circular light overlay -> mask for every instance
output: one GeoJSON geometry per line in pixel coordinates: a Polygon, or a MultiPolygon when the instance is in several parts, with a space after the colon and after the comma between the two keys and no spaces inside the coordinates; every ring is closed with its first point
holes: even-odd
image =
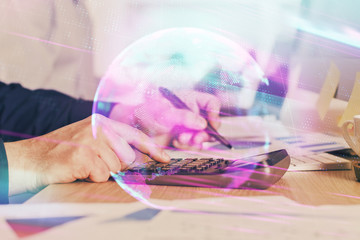
{"type": "MultiPolygon", "coordinates": [[[[248,122],[242,122],[238,115],[244,115],[253,104],[259,83],[265,84],[267,80],[259,66],[246,50],[233,41],[218,34],[200,29],[190,28],[174,28],[156,32],[140,39],[127,48],[113,61],[100,83],[94,100],[93,117],[93,132],[95,138],[100,134],[105,134],[113,151],[121,161],[121,171],[109,165],[113,172],[112,176],[121,187],[135,198],[153,206],[157,205],[149,201],[153,189],[152,184],[169,185],[190,185],[202,187],[202,191],[212,188],[223,188],[227,189],[244,187],[255,166],[244,161],[228,167],[227,159],[236,159],[257,154],[259,146],[267,147],[269,143],[266,136],[251,136],[252,138],[238,138],[232,129],[241,129],[248,130],[248,122]],[[234,149],[230,150],[214,136],[214,131],[209,129],[208,125],[217,130],[232,144],[234,149]],[[172,159],[170,165],[161,162],[167,159],[160,154],[160,148],[164,149],[172,159]],[[113,120],[104,122],[100,114],[113,120]],[[187,164],[179,160],[188,158],[187,164]],[[194,174],[202,177],[198,179],[194,178],[194,174]],[[224,178],[225,167],[228,177],[224,178]]],[[[192,188],[195,192],[199,188],[192,188]]]]}

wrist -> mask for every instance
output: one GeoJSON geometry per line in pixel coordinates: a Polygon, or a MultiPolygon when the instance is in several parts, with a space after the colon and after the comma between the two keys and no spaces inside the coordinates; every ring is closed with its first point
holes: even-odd
{"type": "Polygon", "coordinates": [[[29,191],[34,191],[40,187],[39,180],[39,174],[34,171],[36,163],[35,164],[34,159],[29,158],[27,152],[29,148],[26,145],[28,140],[23,140],[4,144],[6,151],[8,162],[9,184],[9,196],[29,191]]]}

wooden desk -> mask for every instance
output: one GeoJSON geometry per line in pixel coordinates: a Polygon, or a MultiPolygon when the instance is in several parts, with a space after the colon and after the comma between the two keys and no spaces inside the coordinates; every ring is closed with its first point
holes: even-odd
{"type": "MultiPolygon", "coordinates": [[[[303,204],[312,205],[341,204],[360,204],[360,182],[357,182],[353,171],[314,171],[310,172],[287,172],[280,181],[268,189],[263,191],[247,190],[212,189],[204,188],[184,187],[162,186],[149,186],[152,192],[151,198],[156,199],[166,199],[168,200],[202,198],[232,196],[252,196],[275,195],[281,195],[303,204]]],[[[69,184],[56,184],[49,186],[26,202],[31,203],[60,202],[132,202],[136,200],[119,187],[114,181],[109,181],[105,183],[76,182],[69,184]]],[[[241,133],[245,136],[254,136],[257,131],[262,133],[264,129],[275,129],[272,131],[279,131],[277,126],[281,123],[273,122],[265,123],[262,118],[256,117],[236,117],[236,119],[232,118],[222,118],[221,133],[227,133],[223,136],[231,137],[238,136],[239,132],[234,132],[234,127],[239,127],[241,133]]]]}
{"type": "MultiPolygon", "coordinates": [[[[355,181],[354,171],[315,171],[311,172],[287,172],[279,182],[275,185],[266,190],[257,191],[253,190],[239,190],[215,189],[184,187],[162,186],[150,186],[152,192],[151,199],[185,199],[234,196],[253,196],[276,195],[281,195],[298,202],[302,204],[311,205],[344,204],[360,204],[360,182],[355,181]]],[[[72,203],[77,202],[103,202],[134,202],[136,200],[119,187],[114,181],[110,181],[103,183],[76,182],[69,184],[56,184],[48,186],[28,201],[26,203],[39,203],[62,202],[72,203]]]]}

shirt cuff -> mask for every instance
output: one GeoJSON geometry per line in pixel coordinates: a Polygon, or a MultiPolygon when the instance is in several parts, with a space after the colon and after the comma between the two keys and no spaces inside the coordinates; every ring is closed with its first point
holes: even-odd
{"type": "Polygon", "coordinates": [[[0,140],[0,204],[8,204],[9,202],[8,196],[9,192],[9,179],[8,166],[8,162],[5,149],[3,140],[1,138],[0,140]]]}

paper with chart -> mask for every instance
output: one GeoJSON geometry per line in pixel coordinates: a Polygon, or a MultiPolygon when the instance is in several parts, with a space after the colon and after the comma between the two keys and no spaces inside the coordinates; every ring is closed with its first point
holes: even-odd
{"type": "Polygon", "coordinates": [[[140,203],[82,204],[29,204],[10,206],[0,206],[0,226],[2,238],[7,239],[65,239],[108,239],[112,238],[157,240],[162,239],[262,239],[323,239],[358,239],[360,232],[358,227],[359,219],[360,205],[340,206],[312,206],[302,205],[280,196],[246,197],[220,197],[170,201],[160,200],[153,200],[158,206],[172,206],[172,209],[155,209],[140,203]],[[66,222],[58,220],[58,225],[49,227],[49,219],[57,219],[67,219],[66,222]],[[14,228],[14,221],[19,225],[14,228]],[[28,235],[20,235],[27,231],[28,235]]]}
{"type": "Polygon", "coordinates": [[[169,152],[170,156],[175,157],[216,157],[230,159],[238,159],[265,153],[282,149],[286,149],[291,158],[290,170],[299,171],[349,169],[351,168],[351,162],[333,154],[333,151],[341,150],[349,147],[342,137],[334,134],[318,133],[286,127],[282,122],[275,119],[266,119],[259,117],[252,116],[250,117],[231,117],[223,119],[219,132],[229,140],[235,149],[230,151],[218,142],[206,143],[203,151],[173,151],[169,152]]]}

